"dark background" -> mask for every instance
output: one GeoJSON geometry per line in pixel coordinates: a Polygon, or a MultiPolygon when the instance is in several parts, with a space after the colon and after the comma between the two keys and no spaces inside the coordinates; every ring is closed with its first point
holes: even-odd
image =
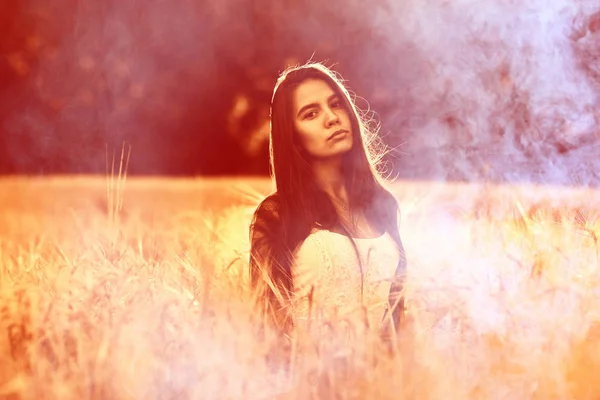
{"type": "Polygon", "coordinates": [[[111,0],[1,0],[0,5],[0,174],[105,173],[107,151],[120,153],[123,142],[131,145],[130,175],[252,175],[268,173],[268,113],[272,89],[278,74],[291,64],[322,60],[344,76],[360,107],[374,111],[373,117],[381,123],[381,136],[390,150],[386,158],[389,174],[402,179],[529,182],[595,185],[600,181],[600,6],[588,1],[527,2],[474,0],[454,4],[444,1],[348,1],[149,0],[133,1],[111,0]]]}

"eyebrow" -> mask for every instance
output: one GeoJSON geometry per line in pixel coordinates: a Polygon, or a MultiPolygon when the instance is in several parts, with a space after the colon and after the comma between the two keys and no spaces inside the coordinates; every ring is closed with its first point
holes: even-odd
{"type": "MultiPolygon", "coordinates": [[[[317,107],[318,105],[318,103],[311,103],[304,106],[298,111],[297,116],[299,116],[306,110],[313,107],[317,107]]],[[[339,95],[334,93],[334,94],[330,96],[327,98],[327,102],[331,101],[332,99],[340,97],[339,96],[339,95]]]]}

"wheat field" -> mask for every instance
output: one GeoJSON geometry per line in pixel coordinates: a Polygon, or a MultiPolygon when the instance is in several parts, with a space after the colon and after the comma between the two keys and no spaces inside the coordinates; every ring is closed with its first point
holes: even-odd
{"type": "Polygon", "coordinates": [[[387,353],[376,338],[357,335],[350,340],[337,340],[336,333],[344,321],[332,321],[328,337],[298,336],[288,363],[265,357],[275,341],[272,334],[258,335],[248,282],[248,224],[259,199],[271,191],[268,179],[166,179],[140,177],[115,180],[100,176],[55,176],[47,177],[9,177],[0,180],[0,398],[15,399],[399,399],[599,399],[600,383],[595,377],[600,369],[600,283],[598,246],[600,193],[592,189],[522,185],[503,185],[430,182],[396,182],[390,186],[400,202],[402,213],[401,233],[410,266],[406,290],[408,324],[397,346],[387,353]]]}

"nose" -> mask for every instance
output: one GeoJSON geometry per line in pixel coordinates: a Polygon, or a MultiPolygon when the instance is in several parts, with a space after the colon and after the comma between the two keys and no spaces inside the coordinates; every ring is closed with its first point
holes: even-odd
{"type": "Polygon", "coordinates": [[[326,117],[325,122],[326,120],[326,126],[329,127],[339,123],[339,118],[337,114],[330,108],[328,107],[326,110],[326,117]]]}

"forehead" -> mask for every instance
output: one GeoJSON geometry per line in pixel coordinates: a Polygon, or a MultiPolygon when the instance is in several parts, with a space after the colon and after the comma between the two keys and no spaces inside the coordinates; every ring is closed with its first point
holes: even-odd
{"type": "Polygon", "coordinates": [[[294,92],[293,97],[294,109],[297,110],[307,104],[324,102],[331,96],[335,94],[335,92],[325,81],[318,79],[308,79],[297,86],[294,92]]]}

